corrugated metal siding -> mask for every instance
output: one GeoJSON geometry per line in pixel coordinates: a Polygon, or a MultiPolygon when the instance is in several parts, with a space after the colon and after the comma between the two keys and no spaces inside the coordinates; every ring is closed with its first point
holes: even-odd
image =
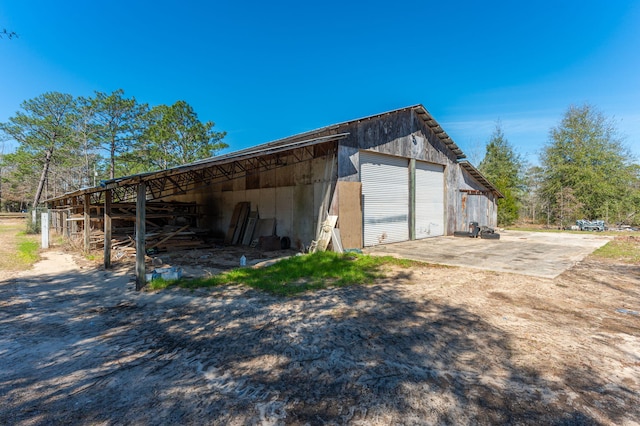
{"type": "Polygon", "coordinates": [[[408,162],[406,158],[388,156],[366,152],[360,152],[360,169],[362,186],[364,221],[364,246],[371,246],[384,243],[404,241],[409,239],[409,226],[408,222],[409,202],[409,183],[408,162]]]}
{"type": "Polygon", "coordinates": [[[463,192],[460,192],[460,220],[457,227],[459,231],[467,231],[470,222],[477,222],[481,226],[496,226],[491,219],[493,212],[491,208],[493,203],[488,199],[486,195],[463,192]]]}
{"type": "Polygon", "coordinates": [[[415,197],[416,201],[415,210],[415,238],[420,239],[424,238],[444,235],[444,167],[440,165],[417,161],[416,164],[416,174],[415,197]]]}

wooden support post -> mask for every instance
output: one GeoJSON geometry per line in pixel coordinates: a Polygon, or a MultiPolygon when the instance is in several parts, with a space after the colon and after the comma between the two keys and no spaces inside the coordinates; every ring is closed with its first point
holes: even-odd
{"type": "MultiPolygon", "coordinates": [[[[69,213],[69,217],[70,219],[73,215],[77,213],[78,197],[73,197],[72,200],[72,204],[69,213]]],[[[78,232],[78,223],[74,219],[71,223],[70,236],[72,236],[75,238],[78,232]]]]}
{"type": "Polygon", "coordinates": [[[146,282],[145,255],[146,251],[145,237],[146,233],[146,184],[143,182],[138,185],[136,208],[136,290],[141,290],[144,286],[146,282]]]}
{"type": "Polygon", "coordinates": [[[105,191],[104,208],[104,265],[105,269],[109,269],[111,266],[111,250],[112,228],[111,208],[112,200],[112,191],[110,190],[105,191]]]}
{"type": "Polygon", "coordinates": [[[70,216],[70,209],[66,209],[63,213],[63,234],[66,238],[70,238],[71,232],[70,234],[70,229],[68,220],[70,216]]]}
{"type": "Polygon", "coordinates": [[[90,250],[90,234],[91,230],[90,225],[90,194],[86,193],[84,196],[84,228],[83,232],[84,236],[84,250],[87,254],[90,250]]]}
{"type": "Polygon", "coordinates": [[[416,195],[416,160],[412,157],[409,162],[409,240],[415,240],[416,238],[416,195]]]}

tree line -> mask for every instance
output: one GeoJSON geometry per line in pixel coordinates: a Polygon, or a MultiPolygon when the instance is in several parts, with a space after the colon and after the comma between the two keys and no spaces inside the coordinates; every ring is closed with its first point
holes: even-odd
{"type": "Polygon", "coordinates": [[[150,106],[139,102],[133,97],[126,97],[122,88],[110,93],[96,92],[90,97],[79,97],[57,92],[48,92],[22,103],[19,111],[6,122],[0,124],[0,210],[22,210],[40,204],[44,199],[82,188],[96,185],[100,180],[150,171],[161,170],[213,156],[228,146],[223,140],[227,133],[214,130],[215,123],[201,121],[192,107],[186,101],[178,101],[171,105],[150,106]],[[17,142],[16,150],[9,153],[4,150],[8,139],[17,142]]]}
{"type": "Polygon", "coordinates": [[[568,108],[559,124],[550,130],[548,139],[539,156],[539,165],[528,165],[507,140],[499,122],[486,145],[486,153],[478,168],[503,193],[504,198],[498,201],[498,223],[503,226],[525,221],[530,223],[545,224],[551,227],[565,228],[574,224],[577,219],[604,220],[607,224],[628,225],[640,224],[640,166],[635,161],[629,149],[625,146],[613,120],[607,117],[594,106],[586,104],[568,108]]]}
{"type": "MultiPolygon", "coordinates": [[[[169,168],[213,156],[228,146],[223,140],[227,133],[214,130],[214,122],[200,122],[194,109],[184,101],[151,107],[125,95],[123,89],[108,93],[96,92],[90,97],[78,97],[56,92],[46,93],[22,103],[19,111],[5,123],[0,123],[0,210],[20,210],[36,206],[46,198],[91,186],[104,179],[169,168]],[[10,153],[4,152],[3,139],[17,142],[17,149],[10,153]]],[[[618,132],[614,122],[593,106],[587,104],[568,108],[559,124],[550,130],[549,137],[540,154],[538,166],[527,164],[508,141],[499,122],[487,143],[485,155],[478,168],[505,196],[498,201],[498,223],[503,226],[524,221],[562,228],[574,224],[577,219],[601,219],[609,223],[636,225],[640,223],[640,169],[618,132]]]]}

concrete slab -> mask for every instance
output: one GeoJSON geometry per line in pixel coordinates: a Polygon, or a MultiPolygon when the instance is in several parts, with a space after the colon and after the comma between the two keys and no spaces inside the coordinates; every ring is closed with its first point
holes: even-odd
{"type": "Polygon", "coordinates": [[[500,231],[501,240],[489,240],[459,237],[440,237],[369,247],[363,252],[374,255],[388,255],[431,263],[513,273],[548,278],[554,278],[612,239],[612,237],[589,233],[580,234],[572,233],[527,232],[519,231],[500,231]]]}

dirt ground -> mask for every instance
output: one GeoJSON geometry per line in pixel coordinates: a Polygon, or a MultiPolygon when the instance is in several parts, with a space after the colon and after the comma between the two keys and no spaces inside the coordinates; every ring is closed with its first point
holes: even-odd
{"type": "Polygon", "coordinates": [[[232,425],[327,424],[374,425],[403,424],[640,424],[640,265],[628,265],[588,258],[554,279],[451,267],[423,267],[388,270],[388,277],[373,285],[331,289],[289,298],[276,297],[239,286],[193,291],[171,289],[156,293],[135,292],[130,269],[102,270],[76,262],[71,255],[50,250],[31,272],[0,275],[0,424],[27,425],[64,424],[228,424],[232,425]]]}

